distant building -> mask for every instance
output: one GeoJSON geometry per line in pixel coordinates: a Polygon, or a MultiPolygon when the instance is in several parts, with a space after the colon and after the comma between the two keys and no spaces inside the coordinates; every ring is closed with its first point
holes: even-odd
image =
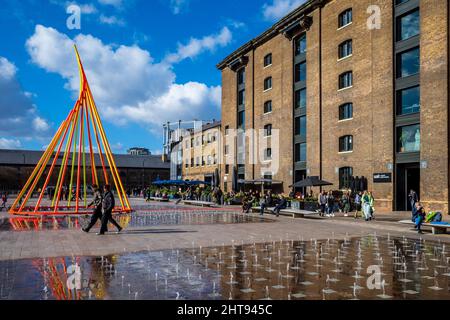
{"type": "Polygon", "coordinates": [[[149,156],[151,155],[151,151],[150,153],[149,149],[145,148],[133,147],[135,148],[131,148],[126,152],[130,155],[139,156],[149,156]]]}
{"type": "MultiPolygon", "coordinates": [[[[153,181],[160,179],[165,180],[169,178],[169,169],[170,165],[162,160],[160,156],[146,155],[148,156],[124,155],[114,155],[114,159],[116,163],[119,174],[124,185],[125,189],[148,186],[153,181]]],[[[4,150],[0,150],[0,191],[16,192],[24,186],[43,154],[42,151],[4,150]]],[[[62,160],[62,154],[56,162],[56,167],[49,183],[49,187],[56,185],[57,177],[62,160]]],[[[102,170],[99,154],[95,154],[95,162],[97,166],[97,171],[102,170]]],[[[44,173],[45,177],[51,164],[50,162],[44,173]]],[[[87,166],[90,166],[90,160],[86,159],[87,166]]],[[[109,175],[109,167],[106,162],[106,168],[109,175]]],[[[103,185],[106,181],[99,181],[103,185]]]]}

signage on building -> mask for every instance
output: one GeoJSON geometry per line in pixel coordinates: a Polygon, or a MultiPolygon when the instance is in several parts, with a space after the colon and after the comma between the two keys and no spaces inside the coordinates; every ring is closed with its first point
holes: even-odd
{"type": "Polygon", "coordinates": [[[375,173],[373,179],[375,184],[376,183],[391,183],[392,181],[392,173],[375,173]]]}

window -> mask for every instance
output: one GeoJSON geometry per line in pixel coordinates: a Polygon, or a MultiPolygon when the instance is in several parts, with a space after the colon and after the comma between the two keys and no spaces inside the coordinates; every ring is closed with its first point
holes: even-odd
{"type": "Polygon", "coordinates": [[[306,152],[306,143],[295,144],[295,162],[306,162],[307,155],[306,152]]]}
{"type": "Polygon", "coordinates": [[[419,123],[414,125],[405,126],[397,128],[398,145],[397,152],[420,152],[420,140],[421,142],[420,133],[420,127],[419,123]]]}
{"type": "Polygon", "coordinates": [[[302,90],[297,90],[295,93],[295,99],[294,104],[295,102],[295,108],[306,108],[307,102],[306,89],[300,89],[302,90]]]}
{"type": "Polygon", "coordinates": [[[226,127],[225,125],[225,133],[224,131],[226,137],[229,133],[230,128],[228,124],[226,127]]]}
{"type": "Polygon", "coordinates": [[[295,65],[295,82],[306,81],[306,62],[304,62],[295,65]]]}
{"type": "Polygon", "coordinates": [[[420,50],[418,46],[417,48],[406,51],[397,55],[397,78],[405,77],[420,73],[420,50]]]}
{"type": "Polygon", "coordinates": [[[419,8],[402,16],[398,17],[396,21],[397,27],[397,41],[405,40],[420,34],[420,13],[419,8]]]}
{"type": "Polygon", "coordinates": [[[264,82],[264,90],[268,90],[272,88],[272,77],[269,77],[265,79],[264,82]]]}
{"type": "Polygon", "coordinates": [[[268,66],[272,65],[272,54],[270,53],[271,54],[267,54],[264,58],[264,67],[268,67],[268,66]]]}
{"type": "Polygon", "coordinates": [[[273,159],[272,158],[272,149],[270,148],[268,148],[264,150],[264,159],[265,161],[273,159]]]}
{"type": "Polygon", "coordinates": [[[240,90],[238,93],[238,105],[245,105],[245,90],[240,90]]]}
{"type": "Polygon", "coordinates": [[[339,89],[344,89],[352,86],[353,84],[353,75],[351,71],[343,73],[339,77],[339,89]]]}
{"type": "Polygon", "coordinates": [[[339,168],[339,189],[349,189],[350,187],[350,182],[353,175],[353,168],[351,167],[342,167],[344,168],[339,168]]]}
{"type": "Polygon", "coordinates": [[[272,101],[266,101],[264,104],[264,113],[268,113],[272,112],[272,101]]]}
{"type": "Polygon", "coordinates": [[[205,158],[206,157],[202,156],[202,160],[201,165],[204,166],[205,166],[205,158]]]}
{"type": "Polygon", "coordinates": [[[245,84],[245,69],[243,68],[239,70],[237,74],[238,81],[238,85],[241,85],[245,84]]]}
{"type": "Polygon", "coordinates": [[[410,0],[396,0],[396,5],[399,5],[409,1],[410,0]]]}
{"type": "Polygon", "coordinates": [[[198,157],[196,157],[196,165],[197,167],[200,166],[200,158],[198,157]]]}
{"type": "Polygon", "coordinates": [[[224,150],[224,154],[227,155],[229,154],[229,145],[225,145],[224,150]]]}
{"type": "Polygon", "coordinates": [[[191,162],[190,163],[191,167],[194,167],[194,158],[191,158],[191,162]]]}
{"type": "Polygon", "coordinates": [[[230,170],[230,165],[226,164],[228,165],[225,165],[225,174],[229,174],[230,170]]]}
{"type": "Polygon", "coordinates": [[[270,124],[268,124],[264,126],[264,135],[265,137],[269,137],[272,136],[272,125],[270,124]]]}
{"type": "Polygon", "coordinates": [[[339,47],[338,53],[339,59],[342,59],[351,55],[352,55],[352,40],[347,40],[340,44],[339,47]]]}
{"type": "Polygon", "coordinates": [[[305,53],[307,48],[306,47],[307,44],[306,39],[306,34],[302,34],[300,37],[296,38],[294,43],[295,47],[295,55],[299,55],[305,53]]]}
{"type": "Polygon", "coordinates": [[[339,28],[341,28],[350,24],[351,22],[352,24],[352,10],[351,8],[346,10],[339,15],[338,22],[339,28]]]}
{"type": "Polygon", "coordinates": [[[195,147],[194,146],[194,138],[191,138],[191,148],[195,147]]]}
{"type": "Polygon", "coordinates": [[[353,119],[353,104],[351,103],[347,103],[342,105],[339,107],[339,120],[353,119]]]}
{"type": "Polygon", "coordinates": [[[238,127],[239,129],[243,129],[245,126],[245,111],[240,111],[242,112],[238,112],[238,122],[237,120],[238,127]]]}
{"type": "Polygon", "coordinates": [[[296,117],[295,120],[295,124],[294,128],[295,132],[295,135],[300,135],[298,136],[306,137],[306,116],[302,116],[300,117],[296,117]]]}
{"type": "Polygon", "coordinates": [[[344,136],[340,138],[339,139],[339,152],[349,152],[353,151],[353,136],[349,136],[351,135],[347,136],[344,136]]]}
{"type": "Polygon", "coordinates": [[[397,92],[397,114],[402,115],[416,113],[420,112],[420,86],[404,89],[397,92]]]}
{"type": "Polygon", "coordinates": [[[273,174],[271,173],[264,173],[263,177],[264,177],[265,180],[272,180],[273,178],[273,174]]]}

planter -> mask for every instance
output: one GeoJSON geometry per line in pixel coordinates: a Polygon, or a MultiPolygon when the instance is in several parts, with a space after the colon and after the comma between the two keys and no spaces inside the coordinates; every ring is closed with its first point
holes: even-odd
{"type": "Polygon", "coordinates": [[[311,211],[313,212],[319,209],[319,206],[317,202],[304,202],[304,209],[302,210],[311,211]]]}

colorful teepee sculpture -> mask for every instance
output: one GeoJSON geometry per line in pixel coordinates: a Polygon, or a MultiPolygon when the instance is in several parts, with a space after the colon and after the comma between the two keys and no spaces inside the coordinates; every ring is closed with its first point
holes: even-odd
{"type": "Polygon", "coordinates": [[[80,77],[80,94],[75,106],[58,130],[9,211],[11,214],[32,215],[81,214],[91,211],[88,207],[89,199],[88,189],[90,185],[109,184],[115,192],[116,198],[116,205],[115,212],[131,212],[132,210],[121,180],[119,173],[88,83],[78,51],[75,46],[76,55],[78,62],[80,77]],[[97,171],[96,162],[100,162],[102,168],[97,171]]]}

